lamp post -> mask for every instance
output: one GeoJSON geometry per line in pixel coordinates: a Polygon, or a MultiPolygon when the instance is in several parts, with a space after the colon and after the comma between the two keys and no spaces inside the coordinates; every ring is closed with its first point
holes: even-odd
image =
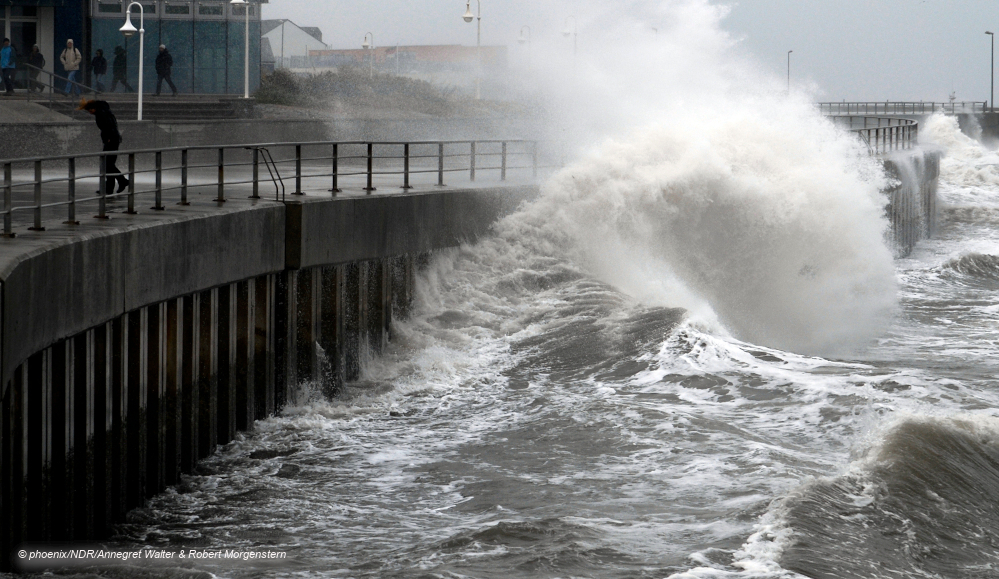
{"type": "Polygon", "coordinates": [[[790,90],[790,65],[791,55],[794,50],[789,50],[787,54],[787,92],[789,96],[790,90]]]}
{"type": "Polygon", "coordinates": [[[373,61],[374,55],[373,51],[374,47],[373,37],[373,33],[369,32],[365,34],[364,42],[361,47],[366,50],[372,50],[369,54],[369,79],[373,79],[373,61]],[[370,42],[368,41],[370,36],[370,42]]]}
{"type": "Polygon", "coordinates": [[[477,0],[477,8],[478,14],[474,15],[470,8],[470,0],[468,0],[466,6],[466,12],[463,16],[465,23],[471,23],[473,19],[477,19],[477,33],[476,56],[477,65],[476,78],[476,100],[481,100],[481,71],[482,67],[481,56],[481,0],[477,0]]]}
{"type": "Polygon", "coordinates": [[[144,47],[144,13],[142,5],[138,2],[132,2],[127,6],[126,13],[126,23],[119,29],[127,39],[135,34],[136,30],[130,19],[131,11],[132,6],[138,6],[140,17],[140,26],[138,30],[139,36],[139,58],[138,81],[138,97],[137,120],[142,121],[143,104],[143,69],[144,47]]]}
{"type": "Polygon", "coordinates": [[[991,108],[994,109],[995,108],[994,95],[994,33],[990,31],[984,32],[991,37],[991,48],[992,52],[991,63],[991,87],[990,100],[991,108]]]}
{"type": "Polygon", "coordinates": [[[250,13],[249,3],[245,0],[230,0],[230,5],[234,6],[242,6],[245,14],[245,32],[244,69],[244,94],[243,98],[249,99],[249,11],[250,13]]]}
{"type": "Polygon", "coordinates": [[[525,25],[521,28],[519,36],[517,40],[519,44],[525,45],[526,43],[528,54],[528,69],[531,65],[531,29],[529,25],[525,25]]]}
{"type": "Polygon", "coordinates": [[[574,69],[576,64],[576,59],[578,52],[578,26],[576,16],[568,16],[565,20],[565,27],[563,33],[565,37],[573,36],[573,55],[574,59],[573,63],[574,69]],[[569,21],[572,20],[573,26],[571,30],[569,27],[569,21]]]}

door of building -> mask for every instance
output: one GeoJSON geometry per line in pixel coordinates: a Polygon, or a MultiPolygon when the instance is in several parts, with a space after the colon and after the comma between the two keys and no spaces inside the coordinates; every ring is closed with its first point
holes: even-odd
{"type": "MultiPolygon", "coordinates": [[[[39,40],[39,9],[35,6],[5,6],[0,8],[0,31],[4,38],[9,38],[17,56],[18,69],[25,62],[33,47],[39,40]]],[[[15,86],[19,88],[24,88],[24,81],[21,74],[17,74],[15,86]]]]}

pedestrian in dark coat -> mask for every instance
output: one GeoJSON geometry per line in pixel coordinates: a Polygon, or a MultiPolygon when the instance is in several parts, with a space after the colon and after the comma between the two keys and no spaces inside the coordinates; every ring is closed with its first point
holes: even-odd
{"type": "MultiPolygon", "coordinates": [[[[101,133],[104,151],[118,151],[122,139],[118,127],[116,118],[111,111],[108,102],[101,100],[83,100],[78,109],[87,111],[95,116],[96,123],[101,133]]],[[[114,189],[116,180],[118,184],[117,192],[121,192],[131,183],[116,166],[117,155],[107,155],[105,167],[106,180],[105,193],[111,193],[114,189]]]]}
{"type": "Polygon", "coordinates": [[[104,92],[104,87],[102,80],[107,71],[107,61],[103,55],[103,49],[98,49],[90,64],[92,73],[94,77],[95,89],[99,92],[104,92]]]}
{"type": "Polygon", "coordinates": [[[119,81],[125,89],[130,92],[134,92],[134,89],[127,83],[127,52],[120,46],[116,46],[114,50],[115,56],[112,65],[112,83],[110,88],[110,92],[114,92],[119,81]]]}
{"type": "Polygon", "coordinates": [[[173,63],[173,59],[165,45],[159,45],[159,53],[156,58],[155,63],[155,67],[158,78],[155,95],[160,96],[162,82],[165,80],[172,90],[174,96],[176,96],[178,91],[171,79],[171,70],[173,63]]]}
{"type": "Polygon", "coordinates": [[[44,56],[40,52],[39,47],[36,43],[32,48],[32,52],[28,56],[27,64],[35,68],[29,69],[29,91],[33,92],[37,89],[38,92],[44,92],[44,85],[37,80],[41,71],[45,67],[46,63],[44,56]]]}

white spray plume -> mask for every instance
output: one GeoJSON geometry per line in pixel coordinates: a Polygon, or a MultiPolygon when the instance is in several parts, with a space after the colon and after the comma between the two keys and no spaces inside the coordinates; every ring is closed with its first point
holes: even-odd
{"type": "Polygon", "coordinates": [[[500,235],[541,252],[559,252],[589,268],[597,277],[642,300],[687,308],[719,321],[740,339],[804,353],[839,353],[860,346],[880,332],[894,311],[897,296],[892,256],[884,241],[884,171],[862,151],[856,139],[834,127],[816,111],[808,95],[786,90],[782,80],[765,75],[737,53],[737,44],[720,27],[726,11],[703,0],[676,0],[663,2],[591,3],[579,8],[580,53],[576,63],[564,45],[550,57],[543,90],[554,125],[582,155],[544,185],[541,199],[499,225],[500,235]],[[661,26],[655,37],[640,16],[654,15],[661,26]]]}

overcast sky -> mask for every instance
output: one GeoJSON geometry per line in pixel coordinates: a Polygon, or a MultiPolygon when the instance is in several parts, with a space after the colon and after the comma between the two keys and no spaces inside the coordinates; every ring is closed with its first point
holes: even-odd
{"type": "MultiPolygon", "coordinates": [[[[720,26],[739,41],[735,49],[750,56],[775,74],[786,75],[788,49],[794,51],[791,57],[792,82],[813,85],[820,100],[945,100],[953,90],[959,100],[989,100],[990,40],[984,30],[999,32],[999,3],[994,0],[744,0],[740,2],[713,2],[731,7],[731,12],[720,26]]],[[[475,44],[475,26],[460,19],[465,10],[465,0],[273,0],[264,7],[263,18],[287,18],[302,26],[318,26],[325,42],[335,48],[359,48],[366,32],[372,32],[377,45],[412,44],[475,44]]],[[[523,26],[530,26],[533,44],[545,46],[564,41],[560,33],[569,14],[579,16],[579,50],[585,50],[587,34],[605,23],[586,17],[587,0],[482,0],[483,45],[508,45],[514,67],[525,48],[515,41],[523,26]]],[[[607,7],[619,3],[621,13],[640,18],[645,14],[661,14],[671,0],[604,0],[600,2],[605,19],[607,7]]],[[[649,16],[648,31],[661,27],[656,16],[649,16]]]]}

